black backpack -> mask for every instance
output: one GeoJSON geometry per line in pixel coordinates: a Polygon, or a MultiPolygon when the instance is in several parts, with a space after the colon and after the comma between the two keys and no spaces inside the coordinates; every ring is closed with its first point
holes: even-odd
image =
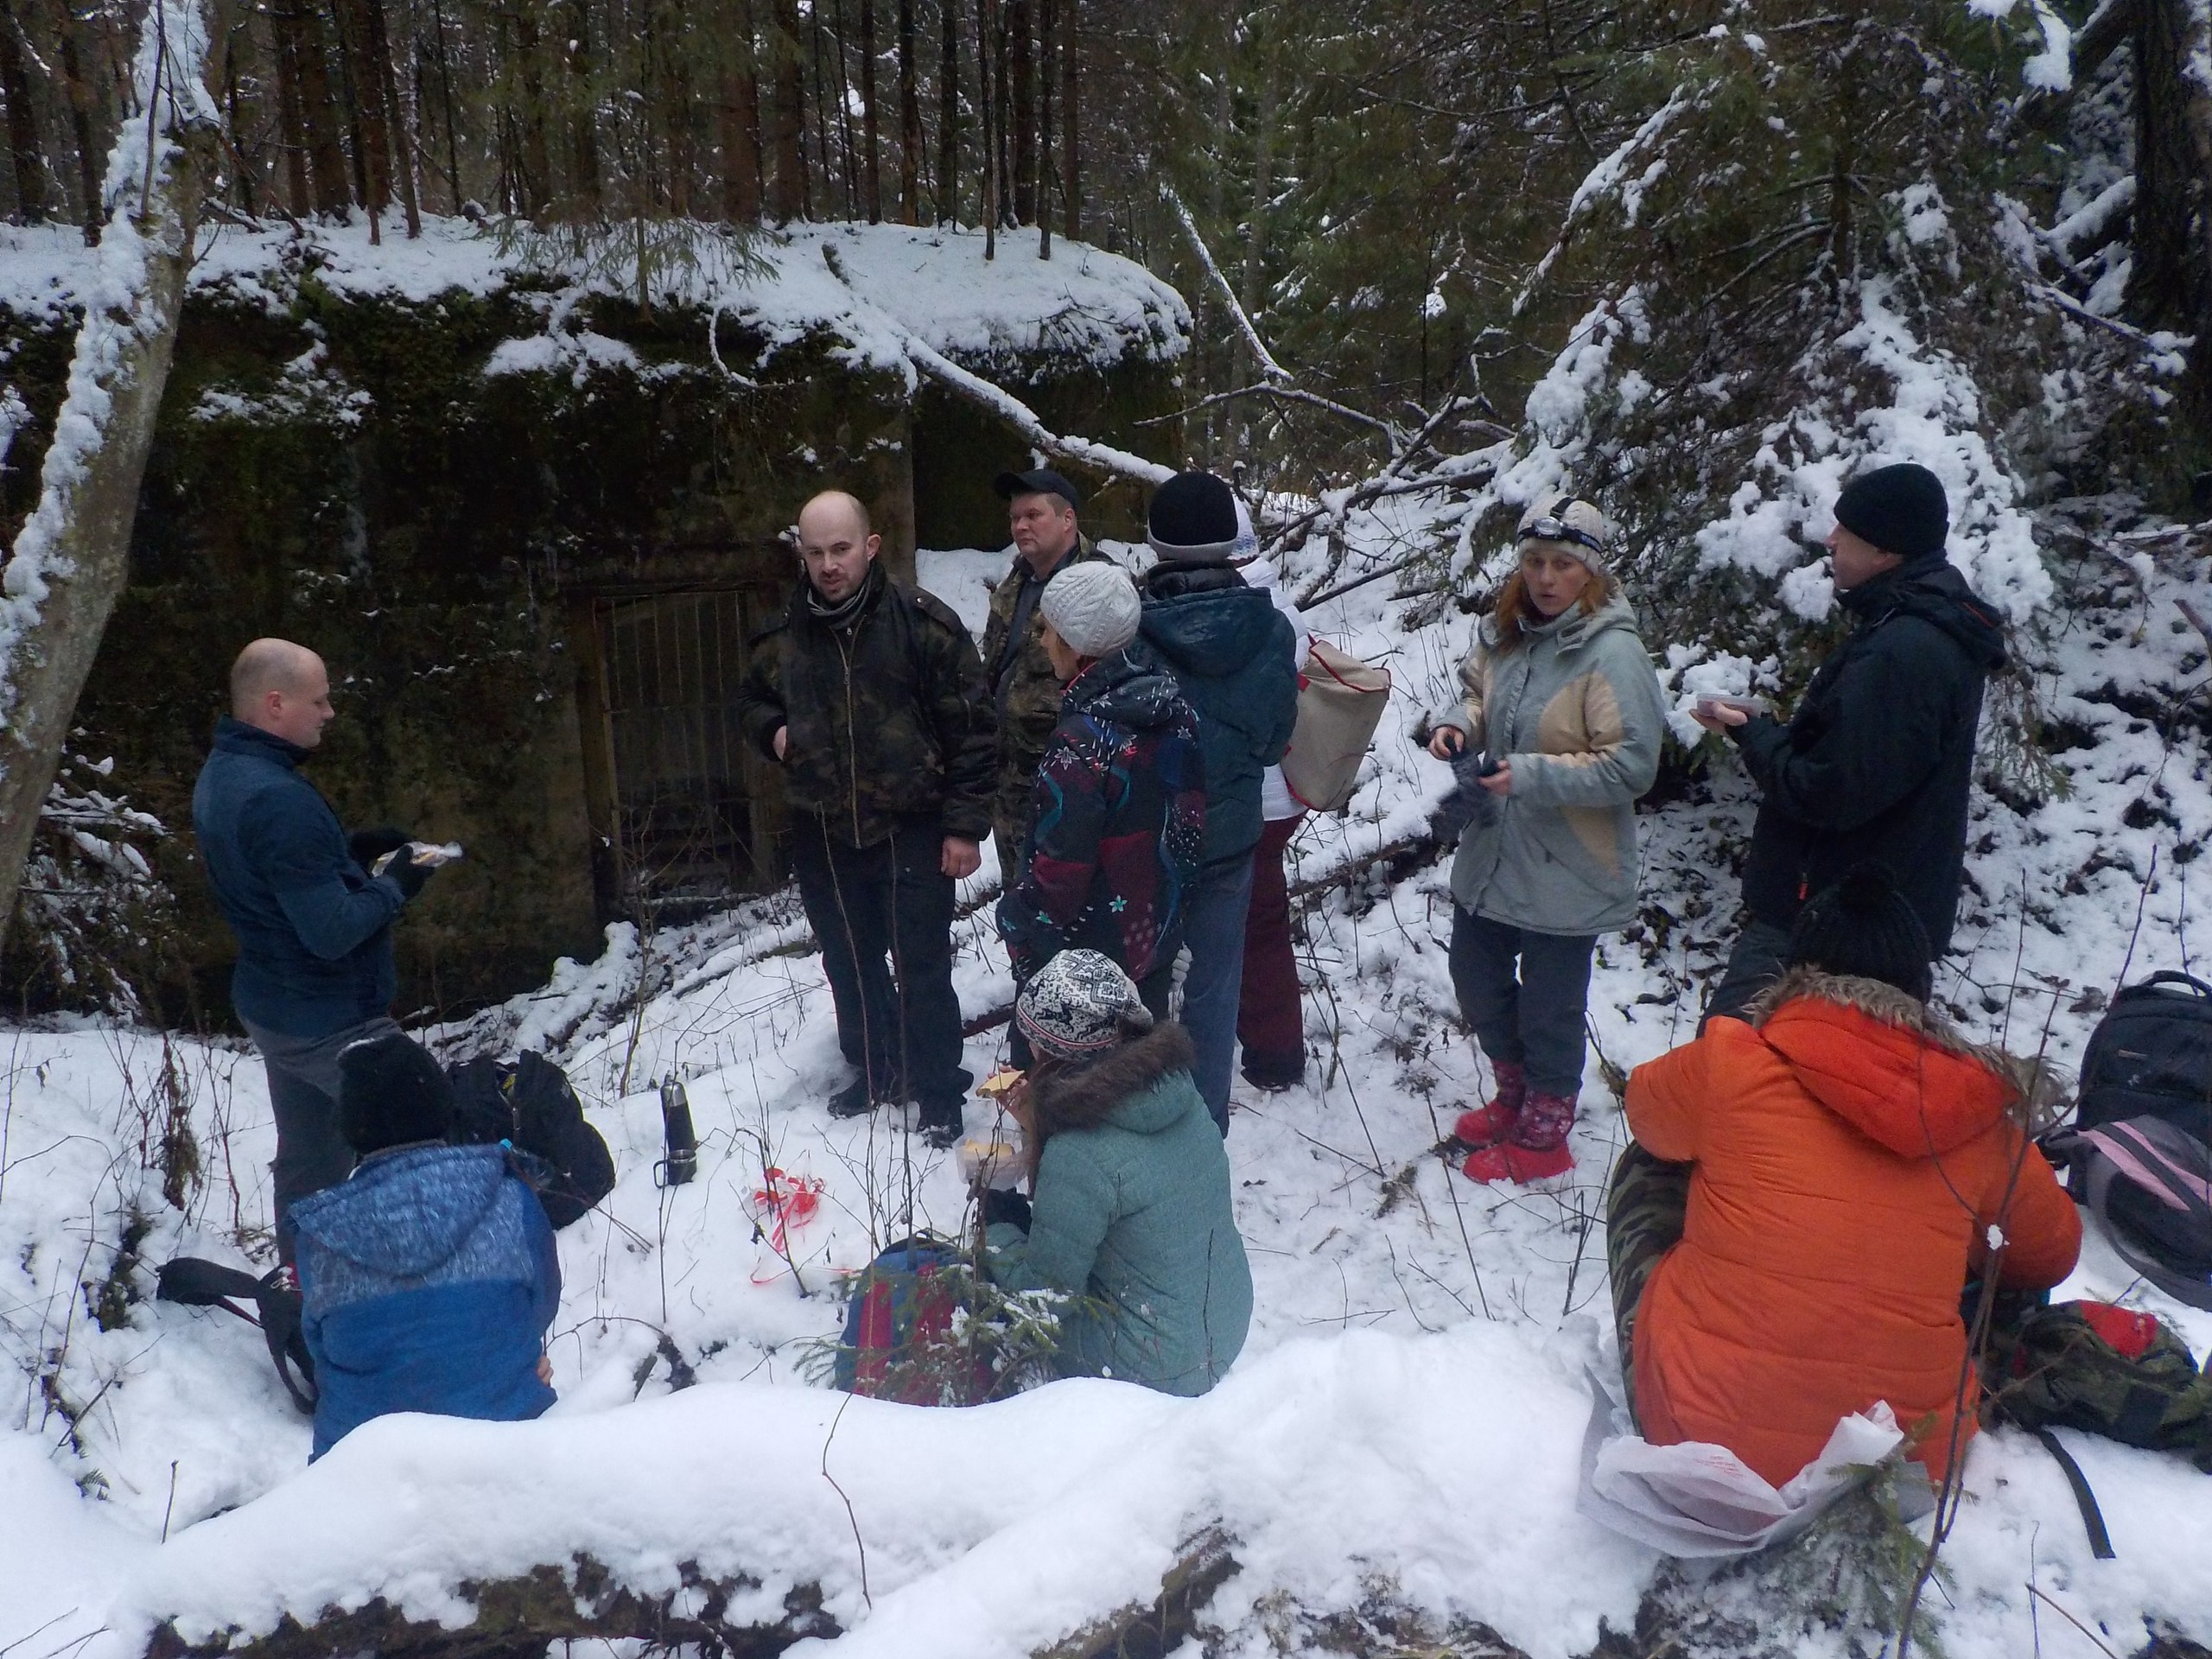
{"type": "Polygon", "coordinates": [[[313,1361],[303,1338],[302,1294],[278,1267],[260,1276],[199,1258],[177,1257],[161,1267],[158,1275],[156,1300],[194,1306],[217,1306],[261,1329],[281,1382],[300,1410],[312,1415],[318,1400],[313,1361]],[[251,1313],[242,1303],[252,1303],[251,1313]]]}
{"type": "Polygon", "coordinates": [[[613,1160],[604,1140],[584,1119],[581,1101],[563,1071],[539,1052],[525,1050],[513,1065],[481,1058],[453,1068],[448,1074],[455,1096],[454,1142],[468,1146],[504,1142],[542,1166],[541,1179],[533,1181],[552,1227],[557,1230],[573,1224],[608,1193],[616,1181],[613,1160]]]}
{"type": "Polygon", "coordinates": [[[2080,1084],[2078,1127],[2082,1130],[2147,1115],[2162,1117],[2200,1141],[2212,1142],[2212,986],[2185,973],[2164,969],[2120,991],[2084,1049],[2080,1084]]]}
{"type": "Polygon", "coordinates": [[[2158,1287],[2193,1306],[2212,1309],[2212,987],[2185,974],[2164,970],[2120,991],[2085,1049],[2076,1124],[2044,1139],[2045,1149],[2068,1168],[2070,1193],[2094,1214],[2118,1254],[2158,1287]]]}

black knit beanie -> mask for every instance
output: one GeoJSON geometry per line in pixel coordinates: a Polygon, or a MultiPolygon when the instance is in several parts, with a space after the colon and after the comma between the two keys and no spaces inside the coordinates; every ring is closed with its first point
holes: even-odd
{"type": "Polygon", "coordinates": [[[1948,500],[1941,483],[1929,469],[1911,462],[1877,467],[1853,479],[1843,490],[1834,510],[1837,521],[1846,529],[1877,548],[1910,561],[1942,556],[1948,531],[1948,500]]]}
{"type": "Polygon", "coordinates": [[[1224,563],[1233,555],[1239,535],[1236,498],[1225,480],[1202,470],[1176,474],[1158,487],[1149,508],[1147,541],[1160,560],[1194,563],[1224,563]]]}
{"type": "Polygon", "coordinates": [[[354,1044],[343,1050],[339,1061],[341,1084],[339,1116],[340,1130],[357,1154],[365,1157],[392,1147],[447,1138],[452,1126],[455,1101],[446,1075],[429,1052],[413,1040],[397,1033],[354,1044]]]}
{"type": "Polygon", "coordinates": [[[1813,897],[1803,906],[1790,932],[1787,956],[1789,966],[1811,966],[1833,975],[1878,979],[1924,1002],[1932,993],[1929,942],[1924,927],[1885,864],[1870,859],[1853,867],[1837,883],[1813,897]]]}

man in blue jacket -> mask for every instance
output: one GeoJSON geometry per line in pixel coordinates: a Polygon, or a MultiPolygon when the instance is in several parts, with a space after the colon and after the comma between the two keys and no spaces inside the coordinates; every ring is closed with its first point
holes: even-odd
{"type": "Polygon", "coordinates": [[[1181,1018],[1196,1051],[1195,1080],[1216,1124],[1226,1134],[1255,850],[1262,834],[1262,774],[1281,760],[1296,722],[1298,689],[1294,631],[1265,591],[1249,587],[1229,563],[1240,537],[1235,496],[1224,481],[1205,472],[1185,472],[1161,485],[1149,509],[1147,540],[1159,561],[1145,576],[1139,639],[1128,651],[1131,663],[1171,673],[1198,718],[1205,783],[1205,810],[1198,879],[1187,900],[1185,941],[1190,955],[1181,1018]]]}
{"type": "Polygon", "coordinates": [[[361,1161],[348,1179],[299,1200],[286,1229],[296,1235],[303,1336],[315,1364],[318,1393],[312,1457],[319,1457],[353,1428],[377,1415],[409,1411],[498,1421],[534,1419],[554,1402],[543,1336],[558,1308],[562,1282],[552,1230],[539,1198],[504,1145],[450,1146],[454,1098],[447,1077],[426,1051],[397,1031],[353,1045],[341,1055],[340,1124],[361,1161]]]}
{"type": "Polygon", "coordinates": [[[231,715],[219,721],[212,752],[194,787],[194,830],[217,899],[240,946],[232,981],[233,1007],[263,1056],[278,1138],[272,1174],[282,1259],[292,1260],[283,1219],[296,1199],[346,1178],[354,1160],[337,1124],[338,1055],[351,1044],[399,1030],[388,1014],[397,988],[390,923],[428,878],[430,868],[396,857],[385,874],[372,878],[365,866],[406,842],[399,830],[367,830],[349,839],[331,806],[296,769],[315,748],[333,714],[327,671],[316,653],[283,639],[259,639],[245,648],[231,671],[231,715]]]}

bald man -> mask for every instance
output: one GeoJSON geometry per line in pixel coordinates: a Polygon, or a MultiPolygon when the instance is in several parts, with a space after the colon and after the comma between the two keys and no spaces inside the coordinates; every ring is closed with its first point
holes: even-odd
{"type": "Polygon", "coordinates": [[[260,639],[245,646],[231,671],[231,714],[220,719],[194,795],[194,828],[212,886],[240,948],[232,981],[233,1007],[263,1055],[279,1141],[272,1172],[280,1256],[289,1265],[293,1244],[283,1222],[294,1201],[346,1178],[354,1158],[337,1124],[338,1055],[352,1043],[399,1030],[388,1014],[396,983],[390,924],[429,877],[430,868],[398,859],[385,875],[372,878],[365,866],[408,839],[397,830],[367,830],[350,839],[329,804],[298,771],[334,715],[327,671],[317,654],[288,640],[260,639]]]}
{"type": "Polygon", "coordinates": [[[830,1097],[832,1115],[857,1117],[880,1105],[919,1104],[919,1127],[933,1145],[950,1145],[959,1135],[971,1074],[963,1068],[962,1016],[950,976],[955,883],[979,866],[981,842],[991,828],[996,726],[974,641],[955,613],[934,596],[891,580],[878,562],[881,543],[861,501],[840,491],[811,499],[799,514],[797,539],[803,571],[783,618],[753,638],[735,712],[749,741],[784,772],[793,868],[833,993],[841,1047],[855,1076],[830,1097]]]}

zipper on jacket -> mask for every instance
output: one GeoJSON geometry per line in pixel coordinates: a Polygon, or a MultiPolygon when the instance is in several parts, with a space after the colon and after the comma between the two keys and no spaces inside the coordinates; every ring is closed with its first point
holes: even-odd
{"type": "Polygon", "coordinates": [[[842,632],[836,633],[844,674],[844,706],[848,734],[848,757],[854,832],[854,844],[856,848],[863,845],[861,826],[857,768],[856,731],[853,715],[852,655],[849,643],[842,632]]]}

